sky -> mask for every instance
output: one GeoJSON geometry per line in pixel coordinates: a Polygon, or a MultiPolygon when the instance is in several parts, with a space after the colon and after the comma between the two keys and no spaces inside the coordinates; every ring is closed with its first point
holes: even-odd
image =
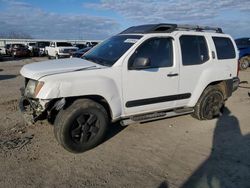
{"type": "Polygon", "coordinates": [[[234,38],[245,37],[250,37],[250,0],[183,0],[91,0],[0,0],[0,33],[21,32],[29,35],[34,38],[45,39],[79,39],[102,40],[120,32],[130,26],[154,23],[173,23],[186,24],[205,25],[221,27],[225,33],[231,34],[234,38]]]}

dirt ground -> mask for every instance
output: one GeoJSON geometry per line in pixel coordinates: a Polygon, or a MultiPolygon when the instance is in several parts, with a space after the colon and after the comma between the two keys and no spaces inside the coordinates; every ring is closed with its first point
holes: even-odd
{"type": "Polygon", "coordinates": [[[18,99],[20,95],[19,89],[24,81],[19,72],[23,65],[32,62],[45,60],[47,58],[31,58],[20,60],[12,60],[0,62],[0,187],[6,188],[11,187],[61,187],[107,187],[111,187],[175,188],[179,187],[220,188],[250,188],[250,98],[246,92],[250,91],[250,68],[246,71],[240,72],[241,81],[248,81],[249,84],[241,84],[241,86],[226,103],[226,107],[222,116],[216,119],[208,121],[199,121],[188,115],[141,124],[136,124],[123,128],[118,125],[112,125],[105,142],[97,147],[82,154],[72,154],[64,150],[56,141],[53,134],[53,127],[45,122],[37,123],[31,126],[25,125],[18,110],[18,99]]]}

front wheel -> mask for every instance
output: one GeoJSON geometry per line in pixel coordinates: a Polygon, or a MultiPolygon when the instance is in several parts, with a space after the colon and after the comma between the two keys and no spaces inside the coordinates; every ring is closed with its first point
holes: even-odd
{"type": "Polygon", "coordinates": [[[106,111],[102,105],[91,100],[87,99],[78,99],[72,103],[69,107],[60,111],[55,120],[54,133],[57,140],[65,149],[73,153],[80,153],[93,148],[102,142],[105,136],[107,130],[108,124],[108,116],[106,111]]]}
{"type": "Polygon", "coordinates": [[[224,105],[224,98],[223,93],[218,86],[208,86],[204,91],[198,101],[194,109],[194,114],[193,112],[192,116],[200,120],[208,120],[212,119],[220,114],[221,109],[224,105]]]}

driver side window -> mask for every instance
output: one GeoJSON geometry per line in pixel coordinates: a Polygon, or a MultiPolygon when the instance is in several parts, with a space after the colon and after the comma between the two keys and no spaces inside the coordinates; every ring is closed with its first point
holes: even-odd
{"type": "Polygon", "coordinates": [[[133,66],[133,62],[138,58],[148,58],[150,62],[150,68],[170,67],[173,66],[173,54],[172,39],[170,38],[164,38],[154,37],[156,38],[151,38],[147,40],[142,44],[139,46],[131,57],[129,61],[129,69],[133,66]]]}

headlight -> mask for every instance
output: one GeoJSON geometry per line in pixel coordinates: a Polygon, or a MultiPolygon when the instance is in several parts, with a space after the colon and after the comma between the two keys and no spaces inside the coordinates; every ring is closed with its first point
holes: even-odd
{"type": "Polygon", "coordinates": [[[36,97],[43,86],[44,84],[44,82],[40,82],[35,80],[29,80],[25,89],[25,96],[30,97],[36,97]]]}
{"type": "Polygon", "coordinates": [[[36,97],[43,86],[44,84],[44,82],[39,81],[36,86],[34,94],[35,98],[36,97]]]}

